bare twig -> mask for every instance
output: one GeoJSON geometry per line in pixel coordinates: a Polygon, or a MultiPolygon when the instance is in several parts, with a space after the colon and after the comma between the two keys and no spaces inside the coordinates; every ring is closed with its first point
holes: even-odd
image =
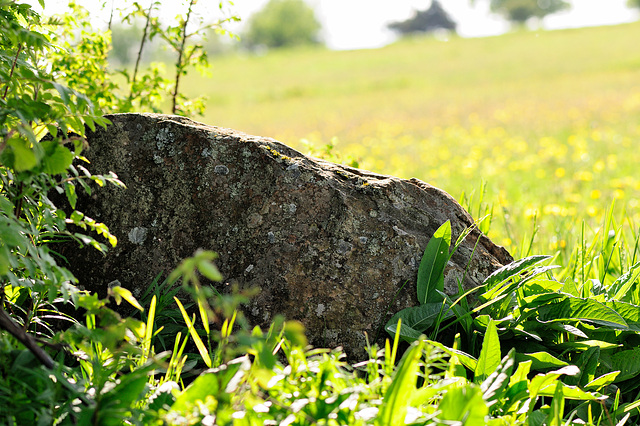
{"type": "Polygon", "coordinates": [[[113,17],[114,13],[114,8],[115,0],[112,0],[112,2],[109,22],[108,25],[108,30],[111,30],[112,26],[113,17]]]}
{"type": "Polygon", "coordinates": [[[186,18],[183,24],[181,45],[178,51],[178,59],[176,65],[176,73],[175,84],[172,101],[172,113],[176,115],[177,109],[177,98],[179,91],[179,86],[180,76],[182,72],[183,65],[182,64],[182,59],[187,37],[188,39],[187,31],[187,27],[193,7],[196,1],[197,0],[191,0],[189,6],[186,18]]]}

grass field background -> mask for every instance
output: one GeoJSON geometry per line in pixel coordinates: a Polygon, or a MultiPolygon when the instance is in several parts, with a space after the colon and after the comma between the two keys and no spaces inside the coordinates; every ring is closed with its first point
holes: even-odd
{"type": "Polygon", "coordinates": [[[416,177],[443,189],[467,205],[476,218],[493,209],[488,235],[518,256],[534,253],[559,254],[559,262],[566,262],[583,244],[583,238],[595,242],[609,208],[615,200],[612,230],[624,235],[628,255],[625,263],[634,261],[636,245],[635,222],[640,220],[640,39],[640,23],[616,26],[557,31],[516,32],[497,37],[440,41],[431,38],[409,39],[381,49],[354,51],[331,51],[318,49],[271,52],[263,56],[238,55],[215,58],[212,78],[191,76],[186,85],[188,95],[208,94],[209,99],[204,122],[277,139],[306,153],[302,139],[310,140],[318,150],[333,140],[342,156],[356,156],[361,168],[405,178],[416,177]],[[537,228],[533,246],[530,239],[537,228]]]}

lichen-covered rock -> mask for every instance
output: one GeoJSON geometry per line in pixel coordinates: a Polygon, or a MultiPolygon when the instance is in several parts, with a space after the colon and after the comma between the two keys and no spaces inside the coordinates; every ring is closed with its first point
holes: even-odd
{"type": "MultiPolygon", "coordinates": [[[[108,225],[120,243],[105,256],[86,250],[65,252],[72,269],[84,287],[101,292],[115,279],[138,295],[161,273],[168,273],[183,259],[201,248],[216,251],[220,256],[217,263],[227,282],[262,288],[244,312],[255,325],[267,326],[276,313],[305,324],[311,344],[326,347],[343,346],[351,357],[362,358],[366,331],[371,339],[390,316],[402,308],[416,304],[415,284],[420,257],[432,233],[447,220],[451,220],[454,239],[474,221],[450,195],[417,179],[403,180],[310,158],[274,140],[201,124],[181,117],[151,114],[119,114],[107,116],[113,124],[88,135],[90,150],[86,153],[94,173],[116,172],[128,189],[104,188],[79,201],[79,210],[108,225]]],[[[491,271],[512,260],[509,254],[478,232],[473,230],[447,267],[445,288],[455,294],[458,280],[464,276],[466,289],[479,284],[491,271]],[[479,238],[468,272],[464,273],[479,238]]]]}

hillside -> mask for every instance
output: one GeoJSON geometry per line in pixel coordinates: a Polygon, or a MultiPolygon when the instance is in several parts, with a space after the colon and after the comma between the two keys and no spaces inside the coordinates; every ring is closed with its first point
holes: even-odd
{"type": "MultiPolygon", "coordinates": [[[[447,42],[426,38],[405,40],[382,49],[351,51],[304,50],[272,52],[264,56],[236,56],[215,58],[212,78],[190,77],[191,92],[209,94],[205,123],[235,128],[249,133],[273,137],[304,151],[299,139],[306,138],[321,146],[338,137],[338,151],[358,157],[363,168],[404,177],[415,176],[446,189],[455,196],[477,190],[483,181],[487,183],[487,201],[509,207],[519,229],[530,228],[531,211],[562,211],[565,218],[580,215],[598,218],[612,198],[640,189],[633,175],[640,158],[635,149],[640,131],[640,55],[636,40],[640,39],[640,22],[626,25],[557,31],[518,32],[496,37],[472,39],[454,38],[447,42]]],[[[505,242],[513,241],[502,230],[497,232],[505,242]]]]}

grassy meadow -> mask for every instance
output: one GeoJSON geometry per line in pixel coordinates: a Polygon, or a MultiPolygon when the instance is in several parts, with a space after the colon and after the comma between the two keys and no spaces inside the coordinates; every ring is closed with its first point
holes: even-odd
{"type": "Polygon", "coordinates": [[[361,168],[405,178],[416,177],[445,190],[465,204],[476,218],[493,211],[488,235],[519,257],[531,253],[558,254],[563,264],[584,239],[594,241],[610,206],[615,201],[612,230],[624,224],[626,245],[635,257],[635,224],[640,218],[640,150],[640,52],[636,46],[640,37],[640,23],[559,31],[518,32],[497,37],[441,41],[430,38],[408,39],[378,50],[334,51],[315,49],[271,52],[263,56],[238,55],[215,58],[212,77],[189,76],[185,89],[189,95],[207,94],[209,98],[204,122],[277,139],[306,153],[305,138],[319,151],[333,141],[342,157],[355,156],[361,168]]]}

